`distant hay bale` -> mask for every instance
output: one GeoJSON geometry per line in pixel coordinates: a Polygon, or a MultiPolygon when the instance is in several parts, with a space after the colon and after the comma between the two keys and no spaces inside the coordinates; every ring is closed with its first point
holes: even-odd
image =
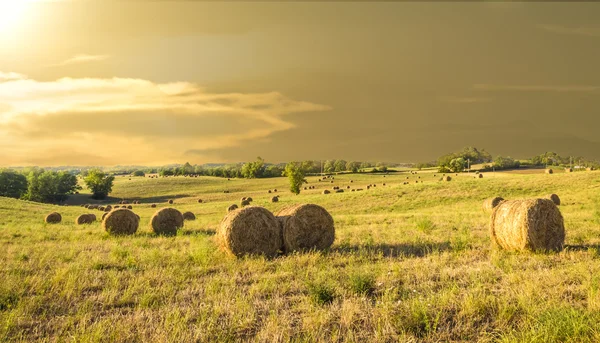
{"type": "Polygon", "coordinates": [[[569,173],[573,172],[573,169],[571,168],[565,168],[565,172],[569,173]]]}
{"type": "Polygon", "coordinates": [[[194,213],[188,211],[188,212],[183,213],[183,219],[186,220],[194,220],[196,219],[196,215],[195,217],[194,213]]]}
{"type": "Polygon", "coordinates": [[[338,193],[342,193],[345,191],[342,189],[338,189],[334,192],[338,193]]]}
{"type": "Polygon", "coordinates": [[[592,171],[595,169],[593,167],[590,167],[586,168],[586,171],[592,171]]]}
{"type": "Polygon", "coordinates": [[[553,170],[551,169],[546,169],[545,172],[547,174],[553,174],[553,170]]]}
{"type": "Polygon", "coordinates": [[[242,202],[248,199],[246,198],[248,197],[243,197],[239,200],[242,202]]]}
{"type": "Polygon", "coordinates": [[[120,208],[107,213],[102,223],[102,226],[105,231],[112,235],[131,235],[135,234],[139,226],[139,217],[133,212],[125,208],[120,208]]]}
{"type": "Polygon", "coordinates": [[[217,234],[217,238],[221,246],[229,253],[237,257],[241,257],[247,255],[264,255],[270,257],[276,256],[283,246],[283,240],[281,230],[279,223],[273,214],[264,208],[256,206],[252,206],[230,212],[222,221],[217,234]]]}
{"type": "Polygon", "coordinates": [[[444,181],[450,181],[453,179],[449,176],[443,176],[441,180],[444,181]]]}
{"type": "Polygon", "coordinates": [[[312,250],[323,250],[328,248],[333,244],[335,237],[335,231],[333,218],[323,207],[312,204],[302,204],[293,206],[282,210],[276,215],[281,227],[285,252],[312,250]]]}
{"type": "Polygon", "coordinates": [[[490,232],[492,240],[500,247],[507,250],[516,250],[521,251],[525,250],[536,251],[559,251],[563,249],[565,237],[564,221],[559,209],[550,199],[528,199],[526,200],[514,200],[504,201],[495,208],[492,214],[490,226],[490,232]]]}
{"type": "Polygon", "coordinates": [[[350,180],[350,183],[353,183],[353,180],[350,180]]]}
{"type": "Polygon", "coordinates": [[[173,204],[174,202],[171,198],[169,201],[168,199],[168,204],[173,204]]]}
{"type": "Polygon", "coordinates": [[[104,211],[105,209],[105,207],[101,206],[99,207],[98,208],[99,211],[104,211]]]}
{"type": "Polygon", "coordinates": [[[330,194],[330,191],[328,190],[323,190],[322,194],[330,194]]]}
{"type": "Polygon", "coordinates": [[[483,178],[483,174],[478,174],[477,178],[483,178]]]}
{"type": "Polygon", "coordinates": [[[345,187],[348,189],[351,189],[351,187],[349,186],[345,187]]]}
{"type": "Polygon", "coordinates": [[[268,190],[268,194],[271,194],[273,192],[270,190],[268,190]]]}
{"type": "Polygon", "coordinates": [[[107,212],[110,212],[112,210],[112,206],[111,205],[107,205],[105,208],[106,213],[107,212]]]}
{"type": "Polygon", "coordinates": [[[133,208],[130,204],[129,206],[128,204],[127,209],[132,210],[133,208]]]}
{"type": "Polygon", "coordinates": [[[203,203],[203,200],[202,199],[198,199],[197,202],[199,203],[203,203]]]}
{"type": "Polygon", "coordinates": [[[107,212],[103,213],[103,214],[101,218],[101,221],[104,221],[105,217],[108,215],[108,212],[107,212]]]}
{"type": "Polygon", "coordinates": [[[251,202],[253,201],[252,197],[248,197],[247,199],[250,203],[251,202]]]}
{"type": "Polygon", "coordinates": [[[491,198],[484,200],[483,204],[483,208],[484,212],[489,213],[491,213],[495,207],[497,207],[504,199],[501,197],[493,197],[495,198],[491,198]]]}
{"type": "Polygon", "coordinates": [[[114,208],[117,209],[121,207],[120,205],[115,205],[114,208]]]}
{"type": "Polygon", "coordinates": [[[96,215],[94,214],[88,214],[92,220],[92,221],[96,221],[97,219],[96,215]]]}
{"type": "Polygon", "coordinates": [[[224,191],[222,192],[226,194],[230,192],[228,190],[224,190],[224,191]]]}
{"type": "Polygon", "coordinates": [[[182,213],[176,209],[172,208],[162,208],[155,213],[151,219],[151,227],[153,231],[157,234],[162,235],[175,235],[179,229],[183,226],[184,219],[182,213]]]}
{"type": "Polygon", "coordinates": [[[227,212],[230,212],[235,210],[239,208],[238,207],[237,204],[233,204],[231,205],[227,208],[227,212]]]}
{"type": "Polygon", "coordinates": [[[156,208],[157,205],[156,204],[152,204],[151,207],[152,208],[156,208]]]}
{"type": "Polygon", "coordinates": [[[45,223],[52,224],[60,223],[62,220],[62,216],[57,212],[53,212],[49,214],[44,218],[45,223]]]}
{"type": "Polygon", "coordinates": [[[561,201],[558,195],[556,194],[551,194],[547,196],[546,197],[546,198],[551,200],[554,204],[558,206],[561,205],[561,201]]]}
{"type": "Polygon", "coordinates": [[[249,206],[250,204],[250,200],[249,202],[246,198],[245,200],[241,201],[241,205],[242,207],[249,206]]]}
{"type": "Polygon", "coordinates": [[[83,214],[79,216],[78,216],[75,221],[77,225],[88,224],[90,224],[94,222],[95,221],[95,217],[93,217],[89,214],[83,214]]]}
{"type": "Polygon", "coordinates": [[[80,207],[85,207],[86,205],[85,204],[81,204],[80,207]]]}
{"type": "Polygon", "coordinates": [[[274,188],[273,192],[277,192],[279,190],[275,189],[274,188]]]}
{"type": "Polygon", "coordinates": [[[272,202],[274,203],[279,201],[279,198],[276,196],[271,198],[271,202],[272,202]]]}

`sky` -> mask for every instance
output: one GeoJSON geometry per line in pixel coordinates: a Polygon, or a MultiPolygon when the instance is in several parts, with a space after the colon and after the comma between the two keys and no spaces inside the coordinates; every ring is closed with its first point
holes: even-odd
{"type": "Polygon", "coordinates": [[[600,3],[538,2],[521,3],[509,2],[245,2],[74,0],[70,1],[0,0],[0,166],[35,165],[157,165],[189,162],[193,164],[248,161],[260,156],[268,162],[313,159],[340,159],[379,162],[424,162],[469,145],[499,155],[525,158],[548,151],[599,159],[600,151],[600,3]]]}

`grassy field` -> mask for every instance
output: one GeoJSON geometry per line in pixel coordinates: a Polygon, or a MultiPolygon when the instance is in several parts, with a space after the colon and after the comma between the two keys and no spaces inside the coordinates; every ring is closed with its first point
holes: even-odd
{"type": "Polygon", "coordinates": [[[133,210],[141,216],[140,230],[132,237],[110,237],[102,230],[100,222],[77,227],[74,223],[76,216],[88,211],[77,204],[92,202],[85,193],[71,198],[69,206],[54,206],[0,198],[0,249],[2,258],[0,292],[0,341],[95,342],[221,342],[244,341],[267,342],[435,342],[460,341],[505,342],[600,342],[600,172],[582,172],[547,175],[538,173],[486,173],[484,179],[473,179],[474,174],[454,176],[452,182],[440,182],[434,172],[336,176],[334,184],[307,180],[317,188],[295,196],[289,192],[286,178],[252,180],[224,179],[207,177],[158,179],[117,177],[111,198],[112,204],[121,199],[142,201],[133,210]],[[255,204],[273,211],[297,203],[316,203],[326,208],[336,220],[336,240],[330,251],[296,254],[270,259],[256,257],[236,259],[217,249],[214,233],[230,204],[239,203],[242,196],[252,196],[255,204]],[[565,251],[555,254],[509,253],[492,249],[488,233],[488,216],[481,211],[481,201],[496,194],[510,199],[543,196],[550,193],[560,194],[567,235],[565,251]],[[156,237],[149,227],[153,203],[164,204],[169,198],[180,211],[192,211],[198,216],[174,237],[156,237]],[[322,195],[322,190],[334,186],[364,188],[362,192],[322,195]],[[55,210],[63,214],[62,224],[44,225],[43,215],[55,210]],[[267,189],[279,189],[280,203],[271,203],[267,189]],[[367,191],[366,184],[378,185],[367,191]]]}

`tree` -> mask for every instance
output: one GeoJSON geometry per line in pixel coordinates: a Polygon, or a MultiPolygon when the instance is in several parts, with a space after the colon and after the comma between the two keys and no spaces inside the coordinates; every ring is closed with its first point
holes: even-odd
{"type": "Polygon", "coordinates": [[[381,172],[387,172],[388,169],[385,163],[381,162],[378,162],[376,165],[378,171],[381,172]]]}
{"type": "Polygon", "coordinates": [[[80,188],[77,184],[77,180],[76,176],[67,172],[44,171],[43,169],[39,169],[30,172],[28,176],[28,187],[27,192],[23,197],[27,200],[39,202],[61,202],[66,200],[70,194],[74,193],[80,188]]]}
{"type": "Polygon", "coordinates": [[[342,172],[346,170],[346,166],[347,162],[345,160],[339,159],[341,160],[336,160],[334,164],[334,168],[335,172],[342,172]]]}
{"type": "Polygon", "coordinates": [[[288,177],[290,184],[290,190],[295,194],[299,194],[302,185],[306,182],[305,177],[305,171],[301,168],[301,163],[297,162],[289,162],[285,168],[284,174],[288,177]]]}
{"type": "Polygon", "coordinates": [[[242,168],[242,175],[246,178],[257,178],[261,177],[264,171],[264,160],[259,156],[255,162],[249,162],[244,164],[242,168]]]}
{"type": "Polygon", "coordinates": [[[360,164],[361,163],[352,161],[353,162],[348,162],[346,165],[346,170],[348,170],[352,172],[352,173],[356,173],[359,171],[360,167],[360,164]]]}
{"type": "Polygon", "coordinates": [[[466,163],[466,161],[461,157],[459,157],[451,160],[448,166],[451,171],[455,173],[461,172],[465,169],[466,163]]]}
{"type": "Polygon", "coordinates": [[[105,173],[98,169],[95,169],[88,171],[87,176],[85,176],[84,181],[86,185],[92,193],[92,199],[105,199],[112,190],[113,183],[114,179],[114,175],[110,175],[105,173]]]}
{"type": "Polygon", "coordinates": [[[21,198],[27,192],[28,186],[27,180],[26,176],[9,170],[2,170],[0,173],[0,196],[14,198],[21,198]]]}
{"type": "Polygon", "coordinates": [[[520,166],[520,162],[510,157],[505,157],[499,156],[494,160],[494,164],[493,164],[496,169],[504,169],[517,168],[520,166]]]}
{"type": "Polygon", "coordinates": [[[137,177],[144,177],[145,175],[144,171],[140,170],[137,170],[132,173],[132,176],[137,177]]]}
{"type": "Polygon", "coordinates": [[[335,161],[334,161],[329,160],[325,161],[323,168],[324,172],[329,173],[331,173],[335,171],[335,169],[334,165],[335,161]]]}

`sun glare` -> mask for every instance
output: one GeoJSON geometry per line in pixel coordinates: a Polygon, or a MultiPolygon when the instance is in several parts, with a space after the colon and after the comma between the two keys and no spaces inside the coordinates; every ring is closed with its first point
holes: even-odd
{"type": "Polygon", "coordinates": [[[10,34],[10,30],[23,19],[24,13],[31,1],[25,0],[0,0],[0,35],[10,34]]]}

